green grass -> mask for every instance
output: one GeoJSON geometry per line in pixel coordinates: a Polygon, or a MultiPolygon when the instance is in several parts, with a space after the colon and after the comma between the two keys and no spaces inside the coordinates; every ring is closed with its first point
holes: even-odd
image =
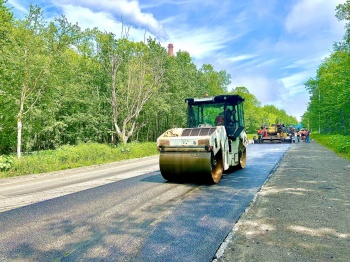
{"type": "Polygon", "coordinates": [[[83,143],[76,146],[63,146],[55,150],[50,150],[35,152],[27,155],[23,155],[21,159],[18,160],[15,156],[0,156],[0,178],[7,177],[41,173],[92,165],[101,164],[123,160],[144,157],[158,154],[156,143],[152,142],[146,143],[130,143],[125,145],[111,146],[105,144],[89,143],[83,143]]]}
{"type": "Polygon", "coordinates": [[[323,134],[312,133],[310,137],[310,138],[315,140],[316,141],[320,144],[330,149],[340,156],[342,157],[350,160],[350,136],[338,135],[321,135],[323,134]]]}

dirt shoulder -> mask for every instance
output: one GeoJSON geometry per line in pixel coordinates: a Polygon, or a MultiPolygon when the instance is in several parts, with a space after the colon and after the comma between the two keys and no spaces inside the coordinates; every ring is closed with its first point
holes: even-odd
{"type": "Polygon", "coordinates": [[[349,261],[350,255],[350,161],[341,158],[331,151],[313,141],[309,144],[303,142],[291,145],[279,166],[264,185],[253,202],[235,225],[232,235],[221,257],[217,261],[312,261],[349,261]]]}

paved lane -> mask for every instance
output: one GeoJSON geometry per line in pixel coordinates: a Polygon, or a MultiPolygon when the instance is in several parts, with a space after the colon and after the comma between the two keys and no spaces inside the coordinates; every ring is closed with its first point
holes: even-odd
{"type": "Polygon", "coordinates": [[[118,162],[102,165],[92,166],[66,170],[49,173],[0,179],[0,212],[31,204],[41,201],[50,199],[69,194],[106,184],[151,172],[159,170],[159,165],[158,156],[155,156],[118,162]]]}
{"type": "Polygon", "coordinates": [[[220,245],[232,228],[234,224],[289,147],[288,143],[274,145],[249,145],[247,165],[245,169],[226,175],[219,184],[211,186],[191,184],[178,184],[165,182],[158,170],[73,193],[0,213],[0,261],[50,261],[54,260],[71,261],[211,261],[220,245]]]}

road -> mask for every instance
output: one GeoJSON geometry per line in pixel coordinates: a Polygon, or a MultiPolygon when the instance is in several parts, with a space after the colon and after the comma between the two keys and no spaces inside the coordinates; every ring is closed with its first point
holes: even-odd
{"type": "Polygon", "coordinates": [[[221,244],[241,215],[289,147],[289,144],[259,145],[248,145],[247,151],[248,157],[246,168],[224,176],[219,184],[210,186],[193,184],[179,184],[166,182],[160,175],[158,167],[158,156],[100,166],[26,177],[0,180],[0,232],[0,261],[150,261],[211,261],[215,256],[221,244]]]}

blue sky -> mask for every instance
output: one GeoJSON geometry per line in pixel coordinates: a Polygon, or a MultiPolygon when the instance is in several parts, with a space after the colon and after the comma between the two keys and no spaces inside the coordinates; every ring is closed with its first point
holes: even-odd
{"type": "Polygon", "coordinates": [[[309,96],[303,84],[311,77],[315,77],[317,68],[324,58],[330,55],[333,43],[343,39],[345,22],[339,22],[335,17],[335,9],[338,4],[345,3],[345,0],[185,0],[30,0],[8,0],[7,4],[18,18],[22,18],[28,11],[30,4],[41,6],[47,20],[63,15],[72,23],[77,22],[82,29],[97,27],[104,31],[121,35],[121,16],[124,24],[131,26],[129,40],[142,41],[145,35],[157,38],[165,48],[169,43],[173,43],[175,52],[179,50],[188,51],[198,68],[204,63],[213,65],[216,71],[225,70],[232,76],[232,83],[229,87],[229,91],[236,86],[245,86],[263,105],[272,104],[299,119],[306,110],[309,96]]]}

